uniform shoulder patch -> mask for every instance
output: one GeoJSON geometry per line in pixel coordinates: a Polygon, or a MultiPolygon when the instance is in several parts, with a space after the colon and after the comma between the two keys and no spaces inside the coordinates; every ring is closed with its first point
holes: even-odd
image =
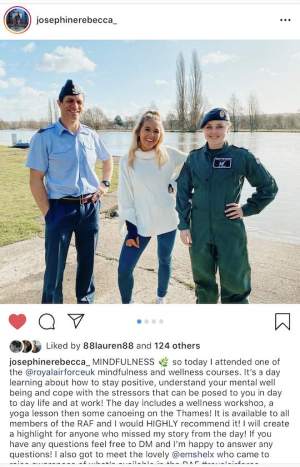
{"type": "Polygon", "coordinates": [[[258,165],[261,165],[261,160],[257,157],[250,151],[247,149],[243,147],[239,147],[233,146],[235,148],[242,152],[242,153],[247,159],[252,158],[253,158],[258,165]]]}

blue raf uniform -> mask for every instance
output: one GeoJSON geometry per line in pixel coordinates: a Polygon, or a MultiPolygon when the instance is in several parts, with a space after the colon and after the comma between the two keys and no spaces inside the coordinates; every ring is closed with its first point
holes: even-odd
{"type": "MultiPolygon", "coordinates": [[[[104,161],[111,157],[97,133],[84,125],[80,125],[78,132],[72,133],[58,121],[56,123],[40,130],[33,136],[26,165],[31,169],[44,173],[44,184],[48,195],[50,207],[45,217],[45,256],[46,266],[43,291],[42,303],[63,303],[62,287],[64,270],[69,246],[73,232],[75,236],[75,244],[77,251],[76,295],[78,303],[93,303],[95,289],[93,276],[94,258],[97,243],[99,226],[99,201],[95,203],[91,202],[92,195],[99,189],[99,181],[95,171],[95,164],[97,159],[104,161]]],[[[62,89],[59,99],[62,101],[65,95],[76,95],[82,93],[77,89],[70,79],[62,89]]]]}
{"type": "Polygon", "coordinates": [[[57,199],[69,196],[79,196],[88,193],[93,193],[99,188],[99,181],[94,169],[96,160],[106,160],[111,157],[97,133],[86,126],[81,125],[77,133],[73,134],[58,121],[56,123],[38,131],[32,138],[27,163],[27,167],[40,171],[45,173],[45,185],[49,199],[57,199]]]}

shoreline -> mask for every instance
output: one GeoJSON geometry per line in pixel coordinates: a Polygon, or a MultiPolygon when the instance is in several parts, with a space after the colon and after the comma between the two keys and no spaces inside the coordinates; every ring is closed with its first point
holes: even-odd
{"type": "MultiPolygon", "coordinates": [[[[285,133],[283,134],[290,133],[294,134],[296,133],[300,133],[300,129],[295,128],[293,129],[259,129],[251,132],[251,129],[240,129],[236,132],[232,130],[231,132],[232,134],[243,133],[248,133],[252,134],[261,133],[285,133]]],[[[100,133],[108,132],[106,133],[127,133],[131,134],[133,129],[114,128],[110,128],[104,129],[94,130],[100,133]]],[[[168,133],[178,133],[197,134],[201,134],[203,130],[199,129],[195,131],[187,130],[178,130],[166,129],[165,132],[168,133]]],[[[2,131],[4,132],[31,132],[35,133],[39,128],[34,129],[30,128],[26,129],[27,128],[21,128],[19,129],[0,129],[0,135],[2,131]]],[[[0,146],[7,148],[13,148],[13,146],[7,144],[0,141],[0,146]]]]}

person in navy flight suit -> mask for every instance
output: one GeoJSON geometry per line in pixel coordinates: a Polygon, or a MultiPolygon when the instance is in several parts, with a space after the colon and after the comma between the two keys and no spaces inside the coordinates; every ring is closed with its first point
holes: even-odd
{"type": "Polygon", "coordinates": [[[197,303],[217,303],[219,294],[215,273],[219,270],[222,303],[234,303],[247,304],[251,288],[251,277],[248,257],[246,232],[242,218],[260,213],[276,196],[278,189],[275,180],[258,159],[246,149],[227,144],[226,140],[230,125],[229,113],[224,108],[215,108],[204,115],[201,125],[207,143],[201,148],[191,151],[177,181],[177,209],[180,221],[178,226],[183,243],[189,246],[197,303]],[[241,207],[239,202],[245,178],[256,190],[241,207]]]}
{"type": "Polygon", "coordinates": [[[80,88],[74,84],[72,80],[67,80],[60,92],[58,100],[61,116],[57,122],[39,131],[33,136],[26,165],[30,168],[30,188],[35,201],[45,218],[45,270],[42,303],[63,303],[63,278],[68,249],[74,232],[77,255],[76,294],[78,304],[93,303],[95,290],[93,273],[95,252],[97,243],[99,226],[99,213],[100,199],[109,189],[113,166],[112,158],[97,133],[88,127],[80,123],[80,117],[84,109],[84,96],[80,88]],[[100,184],[95,171],[95,164],[97,159],[102,161],[102,180],[100,184]]]}

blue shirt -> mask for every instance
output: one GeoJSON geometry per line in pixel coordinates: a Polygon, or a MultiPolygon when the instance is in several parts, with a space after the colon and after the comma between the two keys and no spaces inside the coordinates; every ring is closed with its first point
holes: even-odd
{"type": "Polygon", "coordinates": [[[110,159],[110,155],[96,132],[88,127],[81,125],[76,133],[71,132],[58,121],[56,123],[44,129],[38,131],[32,138],[26,166],[44,173],[44,181],[47,192],[50,199],[57,199],[67,196],[79,196],[83,194],[92,193],[98,189],[99,185],[99,181],[95,171],[95,164],[97,159],[104,160],[110,159]]]}

